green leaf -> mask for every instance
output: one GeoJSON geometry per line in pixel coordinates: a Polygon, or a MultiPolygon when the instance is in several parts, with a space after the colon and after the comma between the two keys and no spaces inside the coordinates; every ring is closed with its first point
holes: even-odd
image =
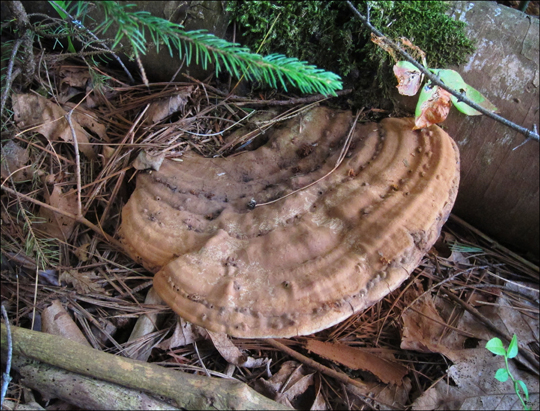
{"type": "Polygon", "coordinates": [[[519,385],[524,393],[526,401],[530,400],[529,399],[529,396],[528,389],[526,385],[523,381],[519,380],[517,380],[515,384],[515,389],[517,393],[518,391],[518,385],[519,385]]]}
{"type": "Polygon", "coordinates": [[[417,71],[420,72],[420,70],[415,66],[411,63],[407,61],[398,61],[396,64],[396,66],[402,68],[413,71],[417,71]]]}
{"type": "MultiPolygon", "coordinates": [[[[448,69],[430,69],[434,74],[438,75],[443,83],[464,95],[464,96],[485,109],[492,112],[496,112],[499,110],[493,104],[478,91],[474,88],[466,83],[458,72],[448,69]]],[[[464,103],[458,98],[452,95],[451,98],[453,104],[459,111],[470,116],[483,114],[464,103]]]]}
{"type": "Polygon", "coordinates": [[[506,355],[506,351],[502,342],[499,338],[495,337],[496,338],[493,338],[487,342],[485,348],[489,350],[491,352],[497,355],[505,356],[506,355]]]}
{"type": "Polygon", "coordinates": [[[504,368],[499,368],[495,374],[495,377],[498,381],[503,382],[507,381],[507,380],[509,376],[508,371],[504,368]]]}
{"type": "Polygon", "coordinates": [[[517,336],[518,335],[514,334],[512,339],[508,347],[507,354],[507,358],[513,358],[517,356],[518,352],[518,343],[517,336]]]}
{"type": "Polygon", "coordinates": [[[435,88],[429,81],[422,87],[416,107],[415,114],[416,119],[422,115],[422,107],[424,103],[431,99],[436,90],[436,86],[435,88]]]}

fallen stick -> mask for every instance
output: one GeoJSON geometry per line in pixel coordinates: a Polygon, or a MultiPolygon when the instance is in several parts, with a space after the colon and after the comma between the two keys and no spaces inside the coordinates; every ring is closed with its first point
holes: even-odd
{"type": "MultiPolygon", "coordinates": [[[[156,365],[109,354],[60,337],[12,326],[11,329],[13,341],[13,355],[36,360],[62,369],[145,392],[157,396],[163,396],[174,400],[179,408],[204,410],[217,409],[225,410],[234,409],[261,410],[284,410],[291,409],[259,394],[245,384],[240,382],[190,374],[169,369],[156,365]]],[[[0,324],[2,352],[7,348],[7,332],[5,324],[0,324]]]]}

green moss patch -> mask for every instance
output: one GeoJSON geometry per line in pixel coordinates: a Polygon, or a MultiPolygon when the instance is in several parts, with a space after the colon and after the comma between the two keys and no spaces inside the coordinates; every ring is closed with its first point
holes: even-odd
{"type": "MultiPolygon", "coordinates": [[[[352,13],[345,2],[339,1],[228,1],[227,8],[242,35],[236,39],[256,52],[267,34],[267,38],[260,50],[261,54],[279,53],[298,58],[343,76],[345,87],[354,87],[356,91],[353,98],[355,105],[377,105],[381,98],[390,96],[389,90],[397,84],[390,69],[394,63],[389,55],[370,41],[370,33],[352,13]],[[268,33],[275,21],[272,31],[268,33]]],[[[442,1],[352,1],[362,14],[367,15],[368,5],[371,23],[388,36],[392,38],[406,37],[427,53],[428,67],[443,68],[449,65],[463,63],[474,49],[473,42],[466,37],[464,29],[465,23],[456,21],[445,13],[451,5],[442,1]]]]}

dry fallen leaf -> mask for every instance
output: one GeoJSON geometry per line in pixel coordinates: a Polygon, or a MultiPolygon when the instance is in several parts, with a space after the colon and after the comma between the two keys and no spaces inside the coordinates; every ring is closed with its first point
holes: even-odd
{"type": "Polygon", "coordinates": [[[409,397],[412,386],[410,379],[405,377],[401,386],[397,386],[392,384],[383,384],[375,382],[366,382],[363,388],[351,384],[347,384],[346,389],[351,394],[348,399],[350,400],[349,409],[367,409],[365,404],[371,404],[373,410],[386,409],[390,409],[401,410],[406,409],[409,402],[409,397]]]}
{"type": "MultiPolygon", "coordinates": [[[[511,382],[502,383],[494,379],[496,370],[504,366],[504,359],[491,353],[482,346],[481,348],[467,349],[452,352],[450,358],[455,363],[448,370],[448,376],[451,382],[444,378],[421,395],[413,404],[413,410],[523,410],[522,406],[515,393],[511,382]]],[[[514,361],[510,360],[509,364],[511,372],[515,378],[524,381],[529,390],[532,409],[539,409],[539,380],[534,376],[517,368],[514,361]]]]}
{"type": "Polygon", "coordinates": [[[169,338],[161,342],[157,347],[166,351],[178,347],[183,347],[199,340],[207,339],[207,331],[201,327],[195,325],[182,319],[181,317],[177,316],[177,321],[173,335],[169,338]]]}
{"type": "Polygon", "coordinates": [[[90,245],[89,241],[88,243],[83,244],[75,249],[75,255],[78,257],[79,261],[84,262],[88,261],[89,258],[88,253],[88,249],[90,245]]]}
{"type": "Polygon", "coordinates": [[[165,153],[163,153],[156,155],[149,153],[145,150],[139,152],[137,157],[133,163],[133,167],[138,170],[142,170],[151,169],[159,171],[165,157],[165,153]]]}
{"type": "Polygon", "coordinates": [[[14,182],[28,181],[33,175],[32,166],[25,167],[29,159],[28,150],[23,148],[12,140],[11,139],[1,146],[1,176],[3,180],[11,176],[14,182]]]}
{"type": "Polygon", "coordinates": [[[224,359],[231,364],[248,368],[258,368],[263,367],[270,361],[266,358],[261,358],[257,359],[247,356],[240,351],[228,337],[225,333],[216,333],[206,330],[211,339],[215,347],[224,359]]]}
{"type": "MultiPolygon", "coordinates": [[[[504,365],[504,359],[491,354],[485,347],[486,342],[495,335],[466,310],[452,324],[453,329],[444,325],[452,312],[454,319],[456,312],[455,305],[445,299],[426,295],[414,303],[402,316],[404,322],[403,337],[401,348],[427,352],[441,353],[454,363],[448,370],[448,378],[442,379],[414,402],[413,409],[423,410],[444,409],[523,409],[515,394],[511,383],[501,383],[494,378],[495,372],[504,365]],[[464,349],[474,343],[477,347],[464,349]]],[[[539,321],[537,317],[525,315],[511,305],[506,296],[500,295],[494,305],[485,305],[477,309],[498,329],[503,330],[511,335],[515,333],[522,347],[528,347],[530,343],[538,340],[539,321]]],[[[539,382],[537,377],[515,366],[515,360],[508,361],[514,377],[525,382],[531,394],[532,408],[539,408],[539,382]]],[[[529,364],[524,357],[518,355],[518,360],[524,364],[529,364]]],[[[414,290],[408,294],[417,294],[421,294],[421,290],[414,290]]],[[[474,304],[481,305],[481,298],[477,297],[474,304]]],[[[524,299],[521,304],[526,304],[524,299]]]]}
{"type": "MultiPolygon", "coordinates": [[[[79,105],[73,112],[73,118],[79,125],[88,129],[94,133],[106,142],[111,142],[106,132],[106,126],[98,121],[98,120],[93,112],[86,110],[79,105]]],[[[68,111],[75,108],[75,104],[71,103],[66,103],[64,106],[68,111]]]]}
{"type": "Polygon", "coordinates": [[[69,314],[62,305],[59,300],[54,300],[51,305],[43,310],[41,315],[42,323],[42,331],[51,334],[63,337],[85,345],[90,346],[90,344],[69,314]]]}
{"type": "Polygon", "coordinates": [[[296,409],[312,409],[314,403],[327,405],[317,395],[313,395],[313,391],[307,389],[315,385],[314,380],[314,374],[306,371],[303,365],[294,361],[288,361],[283,363],[279,371],[268,380],[260,379],[256,381],[254,388],[257,391],[273,399],[279,403],[289,406],[296,409]]]}
{"type": "Polygon", "coordinates": [[[336,344],[310,339],[306,343],[306,349],[311,352],[355,370],[361,369],[369,371],[379,378],[383,383],[390,383],[398,385],[402,384],[404,376],[408,373],[407,369],[396,362],[392,362],[360,349],[342,344],[336,344]]]}
{"type": "MultiPolygon", "coordinates": [[[[45,219],[45,223],[39,227],[53,238],[57,238],[64,241],[68,240],[75,226],[75,220],[43,207],[39,210],[39,216],[45,219]]],[[[77,194],[74,192],[67,194],[62,193],[61,185],[55,184],[51,193],[45,192],[45,199],[48,204],[60,210],[76,215],[78,211],[77,200],[77,194]]]]}
{"type": "Polygon", "coordinates": [[[146,116],[146,123],[155,124],[175,113],[184,110],[186,104],[193,90],[193,86],[189,86],[178,91],[177,94],[151,103],[146,116]]]}
{"type": "MultiPolygon", "coordinates": [[[[21,128],[28,128],[35,127],[34,130],[44,136],[51,141],[56,141],[60,139],[67,142],[73,142],[73,137],[71,129],[65,115],[67,114],[61,107],[39,95],[31,94],[13,94],[12,97],[14,115],[16,121],[21,128]]],[[[72,117],[72,122],[79,147],[79,151],[83,153],[88,159],[95,159],[95,154],[89,141],[88,134],[76,120],[72,117]]]]}
{"type": "Polygon", "coordinates": [[[448,116],[452,103],[451,98],[451,94],[438,86],[431,87],[428,83],[422,88],[417,107],[415,117],[415,123],[414,130],[428,127],[434,124],[443,122],[448,116]]]}
{"type": "Polygon", "coordinates": [[[447,352],[445,345],[438,340],[444,333],[446,327],[444,322],[436,308],[432,297],[428,294],[423,297],[410,308],[402,313],[403,327],[401,349],[430,353],[431,352],[443,353],[447,352]]]}
{"type": "Polygon", "coordinates": [[[78,294],[84,295],[90,293],[103,294],[108,295],[107,291],[97,282],[103,279],[97,275],[92,271],[84,272],[80,272],[77,270],[73,269],[71,270],[62,272],[58,281],[73,285],[78,294]]]}

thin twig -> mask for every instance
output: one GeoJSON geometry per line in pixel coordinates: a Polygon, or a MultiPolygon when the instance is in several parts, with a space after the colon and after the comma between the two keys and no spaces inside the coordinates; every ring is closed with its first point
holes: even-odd
{"type": "Polygon", "coordinates": [[[22,72],[24,85],[29,86],[34,79],[36,68],[36,63],[34,58],[33,39],[31,28],[32,27],[25,9],[21,1],[12,1],[7,2],[7,6],[11,11],[15,18],[17,27],[22,35],[20,38],[24,47],[25,56],[23,68],[22,72]]]}
{"type": "MultiPolygon", "coordinates": [[[[303,355],[272,338],[260,340],[264,343],[267,343],[306,365],[326,375],[331,377],[344,384],[350,384],[364,390],[367,388],[366,384],[356,379],[351,378],[346,374],[342,372],[336,371],[317,362],[310,358],[303,355]]],[[[388,404],[384,403],[372,398],[373,401],[376,401],[388,409],[398,409],[388,404]]]]}
{"type": "Polygon", "coordinates": [[[398,45],[373,26],[353,5],[349,0],[347,0],[347,4],[356,16],[360,19],[362,23],[378,36],[384,38],[386,43],[393,47],[397,51],[409,62],[422,72],[425,76],[435,84],[447,91],[458,99],[476,110],[489,117],[515,130],[524,135],[529,139],[540,141],[540,137],[537,132],[531,131],[508,120],[482,107],[466,97],[462,94],[443,83],[440,78],[432,73],[414,59],[410,54],[405,51],[398,45]]]}
{"type": "Polygon", "coordinates": [[[1,310],[4,321],[6,327],[7,335],[7,351],[6,370],[3,374],[3,381],[1,390],[0,401],[0,409],[3,409],[3,405],[5,396],[7,392],[8,386],[11,380],[10,371],[11,371],[12,351],[12,340],[10,324],[4,305],[1,305],[1,310]]]}
{"type": "MultiPolygon", "coordinates": [[[[441,288],[450,299],[461,306],[463,308],[468,311],[491,331],[505,339],[509,344],[513,337],[503,330],[497,327],[485,316],[476,309],[469,304],[463,301],[455,295],[446,286],[441,288]]],[[[528,347],[520,343],[520,353],[529,363],[533,368],[538,369],[539,361],[531,355],[528,347]]],[[[538,376],[538,372],[536,371],[536,372],[538,376]]]]}
{"type": "MultiPolygon", "coordinates": [[[[135,81],[131,74],[118,55],[110,49],[107,45],[103,44],[104,48],[113,55],[113,56],[121,66],[133,84],[135,81]]],[[[78,23],[77,26],[78,28],[83,30],[94,39],[99,42],[101,41],[93,32],[80,23],[78,23]]],[[[75,18],[69,14],[66,10],[61,7],[58,2],[54,4],[57,8],[64,12],[67,17],[69,17],[71,23],[75,22],[75,18]]],[[[90,46],[94,48],[96,47],[90,46]]]]}
{"type": "Polygon", "coordinates": [[[72,114],[74,109],[71,109],[65,116],[69,124],[73,140],[75,153],[76,171],[77,196],[77,215],[82,217],[81,185],[81,177],[80,160],[80,156],[78,144],[78,141],[72,121],[72,114]]]}
{"type": "MultiPolygon", "coordinates": [[[[459,217],[452,213],[451,212],[449,219],[454,221],[465,227],[488,242],[493,249],[497,249],[509,255],[515,259],[529,268],[533,270],[537,273],[539,273],[539,266],[538,266],[515,253],[505,247],[501,245],[496,241],[479,230],[459,217]]],[[[539,277],[537,274],[534,278],[538,281],[539,277]]]]}
{"type": "MultiPolygon", "coordinates": [[[[336,96],[326,96],[322,94],[316,94],[310,96],[298,98],[293,98],[286,100],[254,100],[246,98],[236,96],[232,96],[229,99],[230,102],[234,102],[235,105],[239,107],[248,105],[251,106],[255,105],[278,106],[286,106],[302,104],[306,104],[316,102],[320,102],[336,96]]],[[[346,89],[344,90],[336,91],[337,96],[340,97],[351,93],[353,89],[346,89]]]]}
{"type": "Polygon", "coordinates": [[[193,341],[193,345],[194,347],[199,361],[207,376],[209,377],[211,376],[206,367],[199,353],[198,348],[196,342],[197,341],[193,341]]]}
{"type": "MultiPolygon", "coordinates": [[[[14,75],[13,70],[16,55],[19,48],[22,43],[22,38],[19,38],[15,43],[13,47],[8,66],[6,76],[6,81],[2,95],[1,102],[0,113],[3,113],[9,92],[11,89],[11,85],[16,75],[14,75]]],[[[20,73],[20,71],[16,74],[20,73]]]]}

